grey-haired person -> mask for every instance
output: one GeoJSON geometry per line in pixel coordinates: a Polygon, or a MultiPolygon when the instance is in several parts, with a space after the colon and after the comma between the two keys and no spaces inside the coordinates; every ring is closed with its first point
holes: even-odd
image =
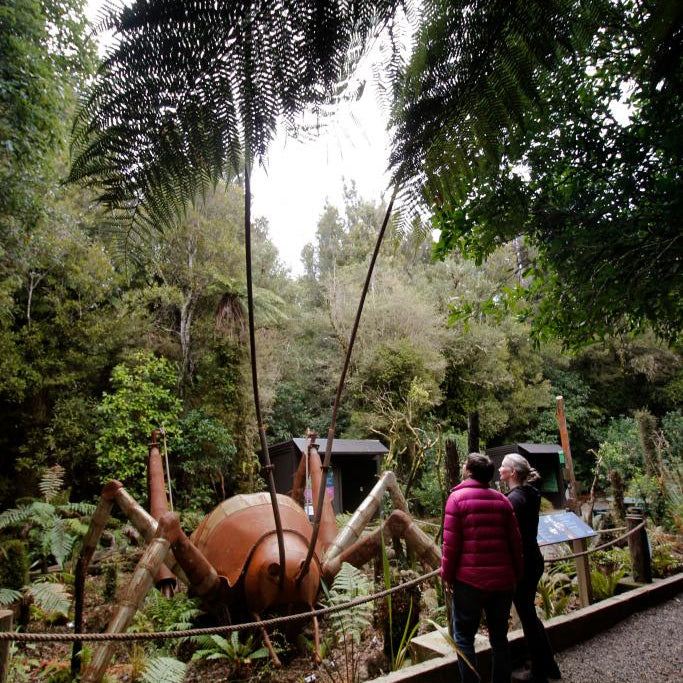
{"type": "Polygon", "coordinates": [[[508,454],[504,458],[499,469],[500,478],[509,488],[508,499],[511,503],[516,516],[521,534],[524,559],[524,569],[522,577],[515,589],[513,601],[522,625],[531,664],[528,680],[538,683],[545,683],[550,679],[561,679],[561,674],[555,659],[543,624],[536,613],[535,598],[538,584],[544,569],[544,561],[537,542],[537,537],[541,495],[539,489],[534,484],[540,481],[540,476],[524,457],[518,454],[508,454]]]}

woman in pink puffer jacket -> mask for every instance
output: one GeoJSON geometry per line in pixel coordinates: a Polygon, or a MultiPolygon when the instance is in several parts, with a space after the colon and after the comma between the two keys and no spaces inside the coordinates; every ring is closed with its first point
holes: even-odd
{"type": "Polygon", "coordinates": [[[453,630],[459,650],[459,665],[461,680],[466,683],[479,680],[475,672],[476,660],[474,649],[474,638],[479,626],[483,611],[486,616],[492,655],[492,683],[510,683],[511,668],[507,636],[509,614],[515,585],[523,574],[523,563],[521,537],[512,506],[504,495],[488,486],[495,470],[488,456],[472,452],[468,457],[464,469],[466,479],[452,490],[446,505],[441,573],[446,589],[453,594],[452,607],[453,630]]]}

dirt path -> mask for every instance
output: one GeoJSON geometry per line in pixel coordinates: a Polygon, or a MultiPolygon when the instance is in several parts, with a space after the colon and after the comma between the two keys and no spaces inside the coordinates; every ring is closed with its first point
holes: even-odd
{"type": "Polygon", "coordinates": [[[558,654],[557,660],[563,675],[562,683],[673,683],[683,680],[683,592],[677,597],[658,606],[632,616],[600,635],[558,654]]]}

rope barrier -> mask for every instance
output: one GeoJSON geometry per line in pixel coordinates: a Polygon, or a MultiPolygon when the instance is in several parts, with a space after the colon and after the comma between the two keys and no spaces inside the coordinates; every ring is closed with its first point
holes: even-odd
{"type": "MultiPolygon", "coordinates": [[[[219,634],[263,627],[267,628],[281,624],[318,617],[352,608],[358,605],[377,600],[392,594],[412,587],[439,575],[440,568],[419,577],[368,596],[362,596],[343,604],[291,615],[253,622],[179,631],[144,633],[38,633],[0,632],[0,641],[33,642],[72,642],[77,640],[85,642],[118,641],[143,641],[184,638],[205,635],[219,634]]],[[[637,526],[615,539],[586,551],[543,560],[548,564],[584,556],[618,543],[645,526],[647,520],[643,520],[637,526]]],[[[623,529],[604,530],[603,533],[623,529]]]]}
{"type": "Polygon", "coordinates": [[[0,632],[0,641],[33,642],[72,642],[77,640],[85,642],[116,641],[144,641],[183,638],[204,635],[220,634],[262,627],[266,628],[284,623],[324,616],[328,614],[349,609],[358,605],[377,600],[392,594],[412,587],[439,575],[440,568],[426,574],[393,587],[368,596],[362,596],[344,604],[301,613],[241,624],[237,624],[180,631],[173,631],[146,633],[35,633],[0,632]]]}
{"type": "Polygon", "coordinates": [[[563,555],[560,557],[543,559],[546,564],[572,559],[588,555],[617,543],[639,530],[646,524],[646,520],[644,520],[635,527],[624,534],[611,541],[609,541],[599,546],[581,552],[568,555],[563,555]]]}

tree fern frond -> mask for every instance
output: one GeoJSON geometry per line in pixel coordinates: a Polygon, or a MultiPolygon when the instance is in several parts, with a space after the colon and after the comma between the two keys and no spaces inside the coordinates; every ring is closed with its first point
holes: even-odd
{"type": "Polygon", "coordinates": [[[155,657],[146,664],[142,677],[143,683],[183,683],[189,666],[185,663],[171,657],[155,657]]]}
{"type": "MultiPolygon", "coordinates": [[[[343,604],[358,597],[370,594],[371,583],[362,571],[347,563],[343,563],[336,577],[329,592],[328,599],[330,605],[338,605],[343,604]]],[[[357,642],[359,641],[362,633],[371,624],[372,612],[372,603],[368,602],[340,611],[330,615],[336,632],[340,640],[350,638],[357,642]]]]}
{"type": "Polygon", "coordinates": [[[49,583],[33,583],[27,588],[27,592],[31,595],[36,604],[44,611],[50,613],[68,614],[71,602],[71,597],[63,584],[49,583]]]}
{"type": "Polygon", "coordinates": [[[63,567],[64,561],[71,555],[76,538],[70,531],[66,520],[59,519],[52,527],[49,534],[44,534],[46,555],[51,554],[54,558],[59,567],[63,567]]]}
{"type": "Polygon", "coordinates": [[[50,502],[63,488],[65,470],[62,466],[57,464],[47,469],[43,474],[39,483],[39,489],[45,501],[50,502]]]}
{"type": "Polygon", "coordinates": [[[404,213],[419,217],[425,204],[439,206],[449,185],[458,183],[458,176],[471,173],[481,155],[497,160],[503,152],[503,143],[521,131],[531,106],[538,106],[538,83],[541,76],[594,33],[595,7],[607,8],[609,4],[599,0],[582,4],[571,0],[491,0],[471,2],[446,0],[427,1],[415,53],[405,72],[395,105],[393,121],[395,131],[391,159],[394,179],[405,187],[404,213]]]}
{"type": "Polygon", "coordinates": [[[0,514],[0,529],[15,526],[24,522],[32,516],[32,504],[28,505],[20,505],[19,507],[5,510],[0,514]]]}
{"type": "Polygon", "coordinates": [[[22,593],[20,591],[7,588],[0,588],[0,605],[5,606],[10,605],[18,600],[22,597],[22,593]]]}
{"type": "Polygon", "coordinates": [[[339,92],[338,83],[346,78],[360,47],[365,45],[376,25],[392,15],[399,0],[353,0],[341,3],[336,0],[274,0],[262,1],[218,0],[214,2],[175,0],[154,3],[138,1],[131,7],[110,6],[101,23],[103,29],[112,30],[117,38],[77,116],[73,134],[71,179],[99,189],[101,200],[121,230],[162,230],[177,220],[184,207],[227,174],[236,174],[264,157],[281,116],[290,121],[307,107],[315,107],[339,92]],[[351,47],[351,63],[344,61],[351,47]]]}

